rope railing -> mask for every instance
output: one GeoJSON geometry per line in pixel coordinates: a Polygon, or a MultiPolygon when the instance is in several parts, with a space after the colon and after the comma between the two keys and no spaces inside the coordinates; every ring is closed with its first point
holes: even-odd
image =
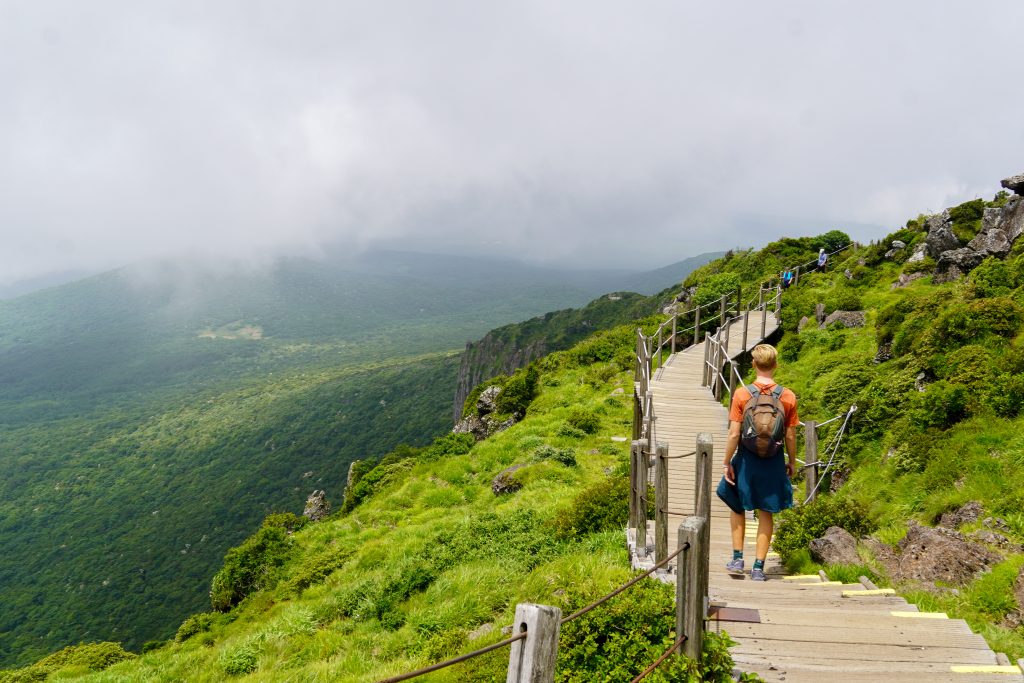
{"type": "Polygon", "coordinates": [[[518,634],[499,642],[436,664],[382,680],[377,683],[397,683],[419,677],[454,665],[510,645],[527,637],[528,632],[524,630],[518,634]]]}

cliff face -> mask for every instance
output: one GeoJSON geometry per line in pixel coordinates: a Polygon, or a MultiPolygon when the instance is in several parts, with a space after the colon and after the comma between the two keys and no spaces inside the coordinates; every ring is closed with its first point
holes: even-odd
{"type": "Polygon", "coordinates": [[[499,374],[508,374],[549,353],[569,348],[579,341],[599,330],[608,329],[656,313],[663,305],[672,301],[677,288],[671,288],[651,297],[633,293],[613,293],[600,297],[582,308],[556,311],[519,323],[497,328],[478,341],[468,343],[461,362],[453,404],[453,420],[457,422],[461,417],[465,399],[477,384],[499,374]]]}
{"type": "Polygon", "coordinates": [[[548,353],[548,345],[544,338],[532,340],[520,348],[513,340],[505,340],[496,331],[492,331],[479,341],[467,343],[466,350],[462,356],[453,403],[453,421],[457,421],[461,418],[465,400],[474,387],[483,381],[500,374],[509,374],[548,353]]]}

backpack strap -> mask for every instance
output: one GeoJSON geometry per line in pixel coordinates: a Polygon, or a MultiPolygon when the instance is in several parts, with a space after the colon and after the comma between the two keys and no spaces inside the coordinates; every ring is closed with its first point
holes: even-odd
{"type": "Polygon", "coordinates": [[[781,399],[781,396],[785,389],[785,388],[780,385],[776,384],[771,394],[777,399],[781,399]]]}

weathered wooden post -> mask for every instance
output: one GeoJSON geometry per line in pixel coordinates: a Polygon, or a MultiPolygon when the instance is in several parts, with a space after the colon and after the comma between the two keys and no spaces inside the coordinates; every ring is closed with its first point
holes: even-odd
{"type": "Polygon", "coordinates": [[[719,327],[715,334],[715,340],[714,344],[712,365],[710,369],[713,388],[713,394],[716,401],[721,399],[721,380],[720,376],[721,356],[721,327],[719,327]]]}
{"type": "Polygon", "coordinates": [[[725,330],[723,339],[722,339],[724,355],[724,360],[728,360],[729,356],[728,352],[730,336],[731,334],[732,318],[730,318],[724,322],[724,326],[725,330]]]}
{"type": "Polygon", "coordinates": [[[781,284],[777,286],[775,300],[775,314],[776,322],[781,322],[781,313],[780,315],[781,307],[781,284]]]}
{"type": "Polygon", "coordinates": [[[510,653],[506,683],[553,683],[556,665],[558,642],[562,612],[558,607],[524,603],[517,605],[513,629],[515,633],[527,633],[525,638],[512,643],[510,653]]]}
{"type": "Polygon", "coordinates": [[[720,301],[720,306],[719,329],[724,324],[726,316],[728,294],[722,294],[720,301]]]}
{"type": "Polygon", "coordinates": [[[805,481],[807,498],[807,502],[812,502],[816,496],[818,473],[817,467],[818,459],[818,445],[817,422],[809,420],[805,422],[805,481]]]}
{"type": "Polygon", "coordinates": [[[730,396],[734,395],[736,387],[736,381],[737,371],[735,367],[735,361],[730,359],[728,363],[729,369],[729,388],[730,396]]]}
{"type": "Polygon", "coordinates": [[[762,300],[760,308],[762,313],[761,326],[760,340],[763,342],[766,336],[767,307],[767,302],[763,300],[763,290],[762,292],[762,300]]]}
{"type": "Polygon", "coordinates": [[[628,530],[632,533],[634,545],[638,547],[636,530],[638,529],[638,520],[639,495],[638,482],[639,460],[638,453],[640,449],[639,440],[633,440],[631,443],[630,454],[629,487],[629,501],[628,530]]]}
{"type": "Polygon", "coordinates": [[[743,321],[742,344],[741,353],[746,353],[748,350],[748,339],[749,317],[749,309],[743,312],[743,321]]]}
{"type": "Polygon", "coordinates": [[[639,383],[634,383],[634,407],[633,430],[632,439],[634,440],[640,438],[641,434],[641,427],[643,419],[641,401],[639,391],[639,383]]]}
{"type": "Polygon", "coordinates": [[[702,306],[698,305],[695,310],[695,319],[694,328],[693,343],[695,344],[699,342],[700,338],[701,307],[702,306]]]}
{"type": "Polygon", "coordinates": [[[638,558],[648,556],[647,535],[647,523],[649,471],[649,439],[640,439],[638,451],[637,466],[638,464],[637,481],[638,497],[636,545],[638,558]]]}
{"type": "Polygon", "coordinates": [[[677,321],[678,313],[674,312],[672,318],[671,346],[671,354],[675,354],[676,352],[677,321]]]}
{"type": "Polygon", "coordinates": [[[686,518],[678,528],[678,546],[686,549],[678,555],[676,595],[676,638],[687,637],[683,645],[683,654],[699,661],[702,649],[704,622],[707,615],[707,574],[699,570],[702,565],[706,567],[708,558],[701,555],[701,540],[708,526],[706,517],[692,516],[686,518]]]}
{"type": "MultiPolygon", "coordinates": [[[[710,358],[710,333],[706,333],[704,340],[704,356],[702,374],[702,387],[709,387],[709,377],[708,370],[710,358]]],[[[699,339],[699,327],[697,333],[699,339]]]]}
{"type": "Polygon", "coordinates": [[[658,342],[659,364],[660,368],[663,364],[663,351],[664,347],[663,342],[663,326],[659,326],[658,331],[658,342]]]}
{"type": "Polygon", "coordinates": [[[667,510],[668,504],[668,462],[669,444],[662,442],[657,444],[656,453],[655,476],[655,562],[660,563],[666,559],[668,551],[668,514],[667,510]]]}
{"type": "MultiPolygon", "coordinates": [[[[696,442],[696,454],[697,460],[695,482],[695,514],[706,520],[711,520],[711,500],[713,480],[713,438],[711,434],[703,432],[698,434],[696,442]]],[[[704,528],[704,534],[701,540],[701,551],[704,561],[702,565],[703,585],[706,593],[709,577],[708,561],[710,553],[710,523],[704,528]]]]}
{"type": "Polygon", "coordinates": [[[795,286],[799,283],[799,279],[801,266],[797,265],[794,271],[794,275],[792,285],[795,286]]]}

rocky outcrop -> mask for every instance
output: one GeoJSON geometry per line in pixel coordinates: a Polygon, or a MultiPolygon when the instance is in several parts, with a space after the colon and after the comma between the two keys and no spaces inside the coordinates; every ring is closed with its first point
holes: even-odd
{"type": "Polygon", "coordinates": [[[920,243],[915,246],[911,254],[907,259],[907,263],[917,263],[923,261],[927,255],[927,243],[920,243]]]}
{"type": "Polygon", "coordinates": [[[1001,186],[1019,195],[1024,195],[1024,173],[1005,178],[1001,182],[1001,186]]]}
{"type": "Polygon", "coordinates": [[[974,523],[982,518],[983,510],[981,503],[978,501],[970,501],[956,510],[944,513],[939,520],[939,525],[947,528],[957,530],[961,525],[974,523]]]}
{"type": "Polygon", "coordinates": [[[462,414],[465,400],[474,387],[486,380],[501,374],[510,374],[516,370],[547,354],[549,350],[546,342],[542,339],[535,340],[521,347],[510,341],[506,341],[493,331],[477,342],[468,342],[461,360],[453,403],[453,420],[458,421],[462,414]]]}
{"type": "Polygon", "coordinates": [[[472,434],[477,441],[483,440],[496,433],[507,429],[516,423],[516,418],[512,416],[503,421],[499,421],[492,415],[486,415],[482,417],[475,414],[471,414],[457,422],[451,433],[467,433],[472,434]]]}
{"type": "Polygon", "coordinates": [[[892,342],[880,343],[873,361],[876,364],[882,363],[891,360],[893,356],[892,342]]]}
{"type": "Polygon", "coordinates": [[[325,496],[325,491],[321,490],[316,490],[308,498],[303,512],[303,516],[314,522],[322,520],[330,514],[331,507],[325,496]]]}
{"type": "Polygon", "coordinates": [[[482,391],[477,401],[476,409],[479,416],[484,416],[497,411],[496,400],[502,389],[498,386],[489,386],[482,391]]]}
{"type": "Polygon", "coordinates": [[[824,318],[824,319],[819,327],[826,328],[836,321],[847,328],[862,327],[865,325],[865,311],[834,311],[824,318]]]}
{"type": "Polygon", "coordinates": [[[843,528],[834,526],[827,529],[823,537],[812,540],[809,545],[812,558],[816,561],[823,564],[857,564],[861,562],[856,550],[857,544],[856,538],[843,528]]]}
{"type": "Polygon", "coordinates": [[[1005,233],[1001,230],[997,228],[993,228],[984,230],[968,243],[968,248],[972,249],[983,256],[995,256],[999,258],[1005,257],[1011,251],[1011,244],[1005,233]]]}
{"type": "Polygon", "coordinates": [[[969,272],[979,265],[984,259],[984,255],[968,247],[963,247],[943,252],[939,257],[935,275],[932,281],[938,284],[956,280],[969,272]]]}
{"type": "Polygon", "coordinates": [[[928,233],[926,240],[926,254],[937,260],[943,252],[959,248],[962,244],[952,231],[952,222],[948,209],[940,214],[928,218],[924,223],[928,233]]]}
{"type": "Polygon", "coordinates": [[[524,467],[526,464],[517,464],[509,467],[498,474],[492,481],[491,490],[496,495],[511,494],[521,489],[523,485],[515,476],[516,472],[524,467]]]}
{"type": "Polygon", "coordinates": [[[954,585],[963,585],[969,582],[977,575],[1001,560],[1001,556],[978,543],[969,541],[959,532],[941,527],[926,527],[910,521],[907,534],[898,544],[899,554],[893,577],[897,580],[910,579],[927,582],[942,582],[954,585]]]}
{"type": "Polygon", "coordinates": [[[1010,198],[1001,210],[1001,216],[997,226],[1000,229],[1006,234],[1007,238],[1012,244],[1024,233],[1024,197],[1019,196],[1015,196],[1010,198]]]}
{"type": "Polygon", "coordinates": [[[919,279],[926,277],[925,273],[917,272],[919,273],[905,274],[900,274],[897,281],[890,286],[890,289],[902,288],[919,279]]]}

